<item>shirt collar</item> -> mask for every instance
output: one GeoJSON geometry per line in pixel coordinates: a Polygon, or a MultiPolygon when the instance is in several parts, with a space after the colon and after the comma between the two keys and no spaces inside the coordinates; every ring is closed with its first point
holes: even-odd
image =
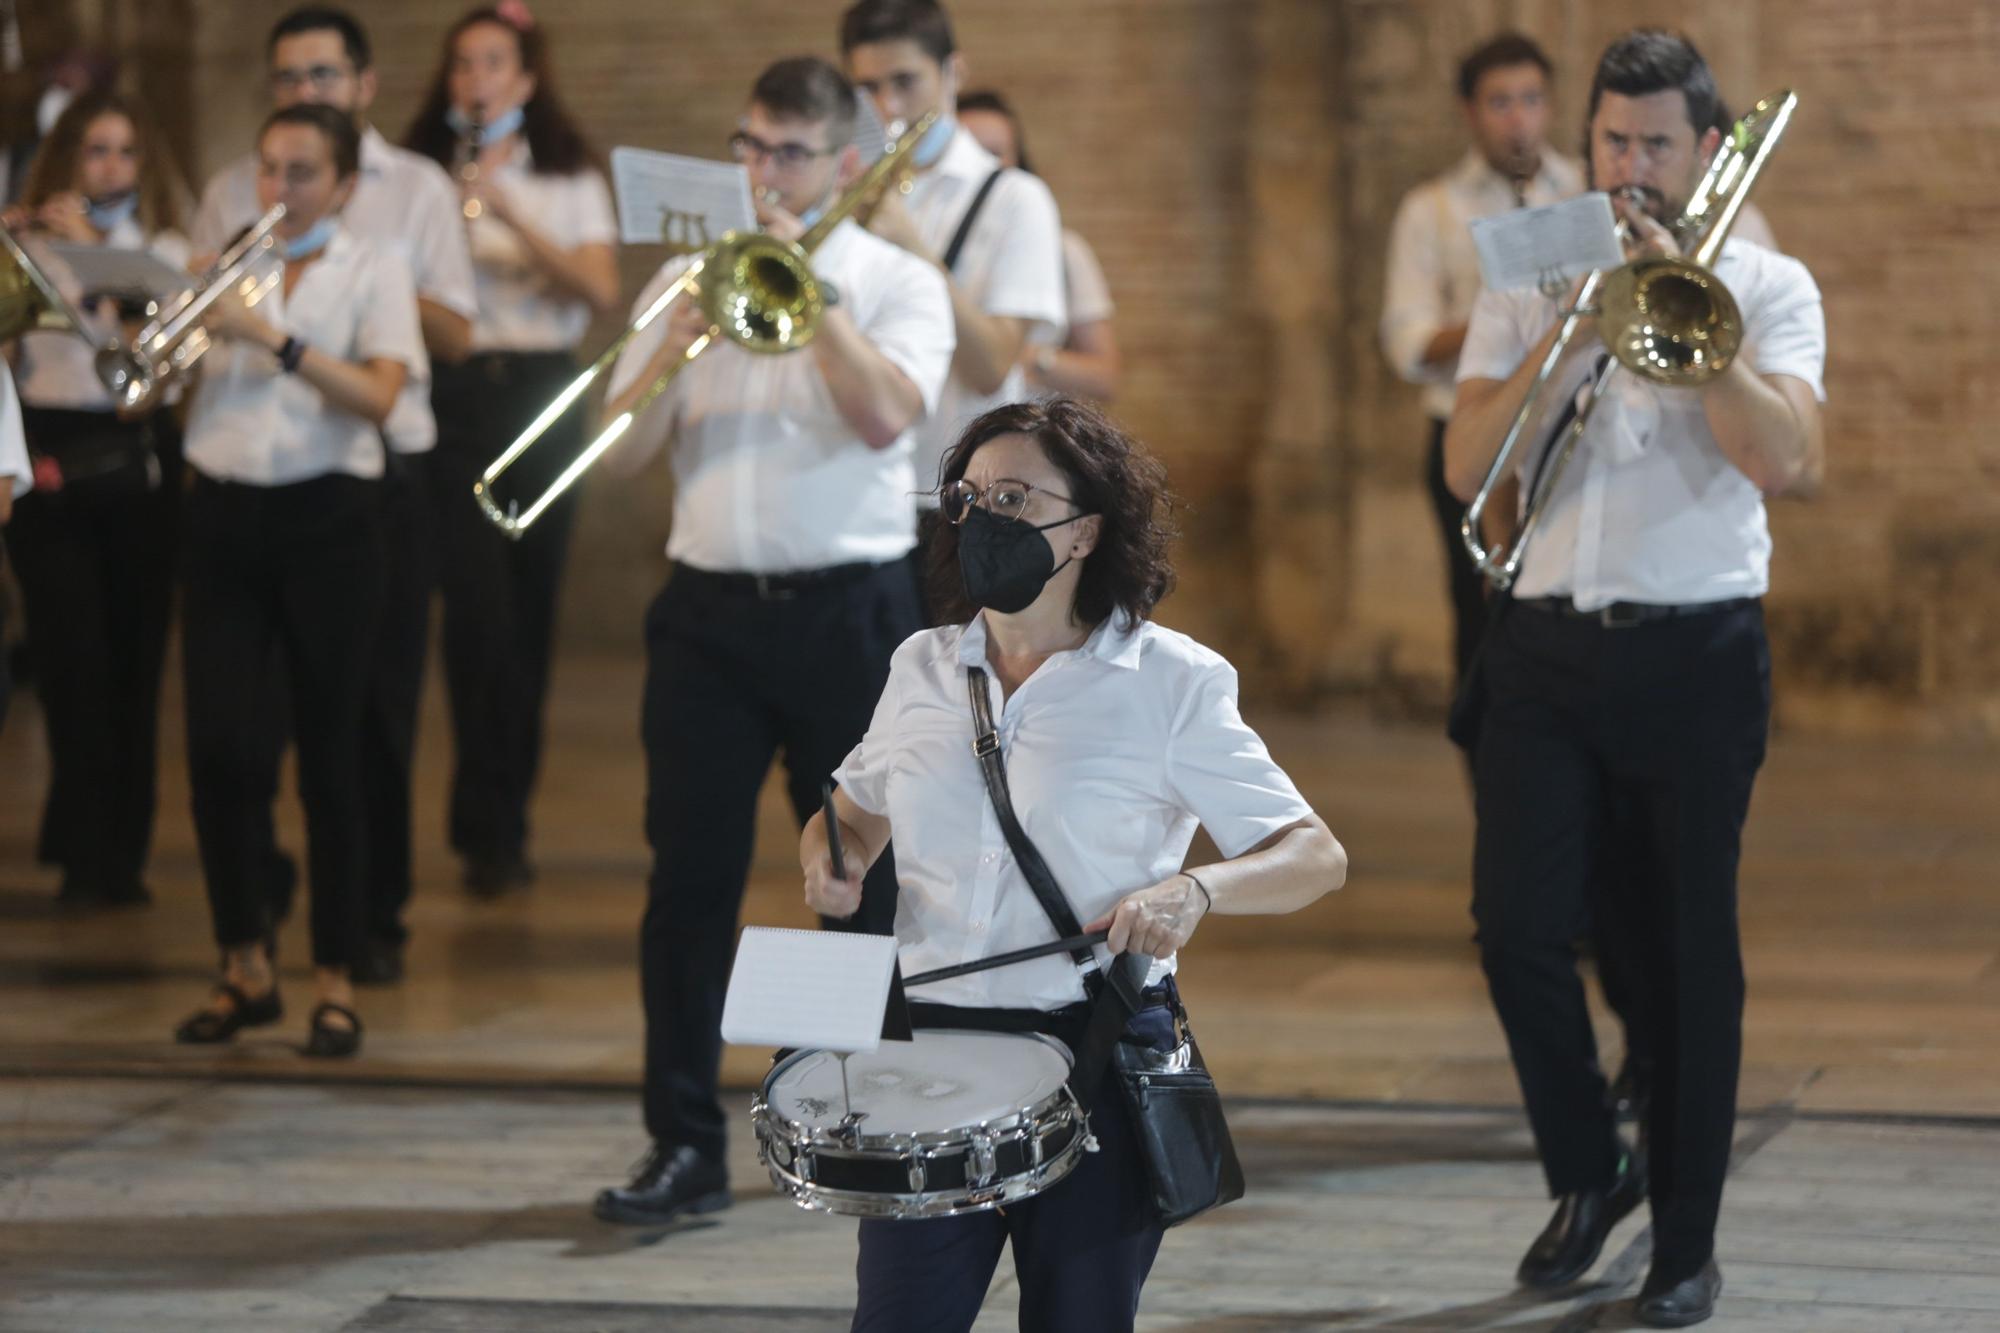
{"type": "MultiPolygon", "coordinates": [[[[1122,612],[1115,612],[1096,627],[1076,653],[1120,668],[1136,670],[1140,665],[1143,652],[1143,621],[1129,621],[1122,612]]],[[[955,645],[947,638],[938,658],[954,657],[959,665],[969,668],[986,666],[988,637],[985,616],[983,611],[960,629],[955,645]]]]}
{"type": "Polygon", "coordinates": [[[932,174],[963,180],[980,181],[1001,166],[999,159],[980,144],[961,123],[955,127],[953,136],[932,174]]]}
{"type": "MultiPolygon", "coordinates": [[[[1468,149],[1457,170],[1461,178],[1473,188],[1497,191],[1513,197],[1513,181],[1494,169],[1475,145],[1468,149]]],[[[1555,195],[1566,193],[1566,186],[1558,165],[1563,161],[1557,153],[1546,147],[1542,151],[1536,173],[1530,180],[1529,189],[1555,195]]]]}
{"type": "Polygon", "coordinates": [[[389,167],[393,150],[383,135],[371,124],[364,129],[361,135],[359,162],[361,175],[378,176],[389,167]]]}

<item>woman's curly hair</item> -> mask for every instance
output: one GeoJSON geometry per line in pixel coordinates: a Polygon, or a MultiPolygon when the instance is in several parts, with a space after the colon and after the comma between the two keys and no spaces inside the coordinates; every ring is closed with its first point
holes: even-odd
{"type": "MultiPolygon", "coordinates": [[[[962,478],[974,453],[992,438],[1017,434],[1035,439],[1050,462],[1066,477],[1070,495],[1081,513],[1100,515],[1100,532],[1093,551],[1083,560],[1073,611],[1078,623],[1094,625],[1121,611],[1131,624],[1146,619],[1176,584],[1169,548],[1178,534],[1171,520],[1176,503],[1161,463],[1095,407],[1064,395],[998,407],[973,420],[940,462],[939,490],[962,478]]],[[[979,610],[966,596],[958,563],[958,528],[940,522],[929,545],[927,575],[930,603],[941,624],[968,622],[979,610]]]]}

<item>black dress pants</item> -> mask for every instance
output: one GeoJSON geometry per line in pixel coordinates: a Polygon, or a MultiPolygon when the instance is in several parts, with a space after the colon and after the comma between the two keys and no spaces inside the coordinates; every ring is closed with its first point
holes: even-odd
{"type": "MultiPolygon", "coordinates": [[[[649,609],[646,622],[648,665],[642,724],[648,771],[646,828],[654,859],[641,935],[640,963],[646,1025],[644,1112],[647,1130],[657,1143],[692,1146],[713,1160],[721,1160],[727,1135],[717,1092],[721,1046],[719,1027],[740,907],[751,863],[757,798],[775,754],[783,750],[790,801],[801,825],[821,806],[821,786],[868,729],[895,648],[921,626],[907,561],[831,573],[823,582],[768,599],[734,577],[680,566],[649,609]]],[[[886,850],[865,879],[862,907],[846,927],[882,934],[894,930],[894,860],[886,850]]]]}
{"type": "MultiPolygon", "coordinates": [[[[544,512],[519,540],[511,539],[484,517],[472,494],[473,484],[497,455],[555,398],[576,372],[569,353],[477,353],[460,364],[434,366],[433,402],[440,436],[432,461],[439,581],[443,602],[443,654],[455,743],[455,761],[449,804],[449,839],[454,849],[470,858],[507,860],[522,855],[528,839],[528,808],[539,766],[557,602],[578,496],[574,489],[544,512]]],[[[497,490],[502,503],[513,497],[525,506],[572,460],[582,445],[584,414],[579,407],[568,413],[507,472],[497,490]]]]}
{"type": "Polygon", "coordinates": [[[140,887],[155,817],[158,704],[172,594],[175,496],[166,490],[153,459],[149,423],[119,423],[107,413],[25,408],[23,414],[32,449],[56,459],[121,459],[93,476],[73,465],[60,488],[39,489],[20,498],[5,532],[20,585],[50,750],[50,779],[41,826],[37,859],[63,867],[66,887],[115,895],[140,887]]]}
{"type": "Polygon", "coordinates": [[[1471,661],[1484,635],[1487,615],[1487,588],[1462,540],[1461,525],[1467,506],[1452,493],[1444,478],[1443,443],[1446,422],[1433,419],[1426,459],[1426,481],[1444,550],[1453,618],[1454,691],[1466,680],[1471,661]]]}
{"type": "Polygon", "coordinates": [[[1475,752],[1477,814],[1474,911],[1483,966],[1511,1051],[1551,1195],[1608,1186],[1619,1152],[1573,948],[1594,909],[1628,925],[1633,983],[1639,991],[1656,1077],[1648,1113],[1656,1271],[1678,1281],[1709,1258],[1732,1141],[1745,995],[1735,906],[1740,837],[1769,725],[1769,659],[1760,606],[1753,603],[1615,628],[1518,603],[1497,625],[1485,652],[1486,711],[1475,752]],[[1601,851],[1614,817],[1621,825],[1617,877],[1601,874],[1601,851]]]}
{"type": "Polygon", "coordinates": [[[183,647],[187,742],[196,833],[218,944],[227,949],[258,941],[271,929],[269,811],[273,788],[269,672],[281,664],[288,687],[307,827],[313,958],[316,966],[349,967],[360,948],[365,914],[362,880],[363,809],[359,738],[383,573],[380,482],[336,474],[282,486],[245,485],[197,477],[187,501],[186,579],[183,647]]]}

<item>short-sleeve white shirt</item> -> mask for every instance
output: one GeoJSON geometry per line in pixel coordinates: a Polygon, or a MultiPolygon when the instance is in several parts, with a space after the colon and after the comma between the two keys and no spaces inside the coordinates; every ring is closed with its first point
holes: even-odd
{"type": "MultiPolygon", "coordinates": [[[[708,570],[769,574],[899,558],[914,546],[912,430],[883,450],[868,447],[840,415],[811,349],[776,356],[752,353],[724,339],[699,354],[631,430],[641,448],[671,437],[675,488],[673,525],[666,553],[675,561],[708,570]]],[[[937,409],[956,338],[944,277],[934,267],[849,222],[839,225],[811,257],[815,273],[838,288],[841,303],[866,338],[919,389],[926,413],[937,409]]],[[[615,397],[641,372],[665,337],[669,319],[664,315],[631,340],[614,369],[609,392],[615,397]]],[[[664,265],[634,306],[635,318],[687,267],[686,257],[664,265]]]]}
{"type": "MultiPolygon", "coordinates": [[[[488,213],[468,224],[480,308],[472,337],[477,351],[570,351],[581,341],[593,317],[589,303],[560,289],[534,258],[517,231],[488,213]]],[[[566,176],[533,172],[530,150],[520,141],[513,158],[488,174],[493,187],[505,193],[521,220],[566,250],[589,244],[616,245],[618,232],[612,196],[603,175],[591,167],[566,176]]]]}
{"type": "MultiPolygon", "coordinates": [[[[1772,545],[1761,491],[1723,453],[1707,423],[1700,390],[1659,387],[1623,371],[1612,377],[1529,542],[1514,590],[1519,597],[1567,596],[1587,611],[1618,602],[1685,604],[1763,595],[1768,589],[1772,545]]],[[[1716,275],[1735,297],[1745,319],[1744,355],[1758,374],[1795,376],[1822,399],[1826,333],[1820,293],[1809,272],[1796,260],[1732,236],[1716,266],[1716,275]]],[[[1535,291],[1488,292],[1478,298],[1459,363],[1459,379],[1506,379],[1558,318],[1556,304],[1535,291]]],[[[1551,403],[1576,396],[1592,375],[1594,356],[1571,357],[1551,403]]],[[[1545,439],[1555,418],[1552,412],[1529,428],[1545,439]]],[[[1535,459],[1523,450],[1523,491],[1535,459]]]]}
{"type": "MultiPolygon", "coordinates": [[[[1029,341],[1046,341],[1066,327],[1061,226],[1058,208],[1046,185],[1032,174],[1009,168],[1003,172],[979,212],[952,274],[954,281],[985,314],[1026,320],[1029,341]]],[[[907,204],[924,244],[941,259],[978,192],[1001,163],[960,126],[934,168],[916,175],[907,204]]],[[[939,408],[918,430],[915,466],[918,485],[927,494],[935,490],[940,459],[970,420],[989,409],[1028,397],[1024,371],[1017,364],[995,394],[978,395],[952,375],[939,408]]]]}
{"type": "MultiPolygon", "coordinates": [[[[389,143],[372,125],[362,133],[359,176],[342,216],[342,225],[375,247],[393,250],[403,259],[420,297],[473,321],[477,314],[474,275],[458,191],[445,171],[428,157],[389,143]]],[[[257,195],[258,158],[254,152],[236,160],[211,179],[203,195],[191,238],[197,251],[217,254],[263,214],[257,195]]],[[[428,359],[415,366],[383,431],[397,453],[423,453],[435,445],[436,429],[430,398],[428,359]]]]}
{"type": "MultiPolygon", "coordinates": [[[[285,485],[334,472],[374,479],[384,472],[382,439],[374,424],[332,405],[300,375],[285,373],[274,355],[262,347],[225,340],[206,353],[187,431],[187,460],[209,478],[266,486],[285,485]]],[[[259,303],[258,314],[282,331],[325,353],[355,362],[381,358],[409,366],[422,364],[423,351],[413,283],[399,255],[370,246],[342,226],[288,294],[277,287],[259,303]]]]}
{"type": "Polygon", "coordinates": [[[13,495],[17,497],[33,488],[31,461],[27,451],[18,398],[11,369],[0,358],[0,480],[10,484],[13,495]]]}
{"type": "MultiPolygon", "coordinates": [[[[990,667],[995,719],[1016,814],[1082,923],[1103,916],[1129,893],[1166,879],[1180,869],[1198,824],[1227,857],[1240,856],[1277,831],[1311,815],[1311,808],[1238,713],[1236,672],[1222,657],[1182,634],[1145,622],[1131,627],[1115,616],[1098,627],[1081,648],[1054,655],[1001,705],[990,667]]],[[[900,645],[868,731],[834,776],[856,805],[890,820],[900,887],[896,929],[905,974],[1048,942],[1055,932],[1008,849],[973,752],[966,669],[986,666],[987,632],[983,615],[969,624],[923,631],[900,645]]],[[[1078,970],[1062,955],[925,986],[922,999],[960,1006],[1053,1009],[1084,998],[1078,970]]],[[[1151,982],[1175,969],[1175,958],[1155,962],[1151,982]]]]}

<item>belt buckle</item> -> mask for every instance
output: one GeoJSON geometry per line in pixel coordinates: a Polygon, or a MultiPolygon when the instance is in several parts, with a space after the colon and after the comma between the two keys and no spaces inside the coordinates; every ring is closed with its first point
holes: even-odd
{"type": "Polygon", "coordinates": [[[1622,629],[1635,627],[1644,622],[1644,616],[1636,610],[1638,604],[1624,604],[1633,606],[1635,610],[1626,616],[1621,616],[1616,612],[1621,603],[1614,602],[1606,605],[1598,613],[1597,617],[1601,626],[1607,629],[1622,629]]]}
{"type": "Polygon", "coordinates": [[[756,596],[762,601],[786,601],[796,599],[797,589],[777,586],[769,575],[761,574],[754,575],[756,596]]]}

